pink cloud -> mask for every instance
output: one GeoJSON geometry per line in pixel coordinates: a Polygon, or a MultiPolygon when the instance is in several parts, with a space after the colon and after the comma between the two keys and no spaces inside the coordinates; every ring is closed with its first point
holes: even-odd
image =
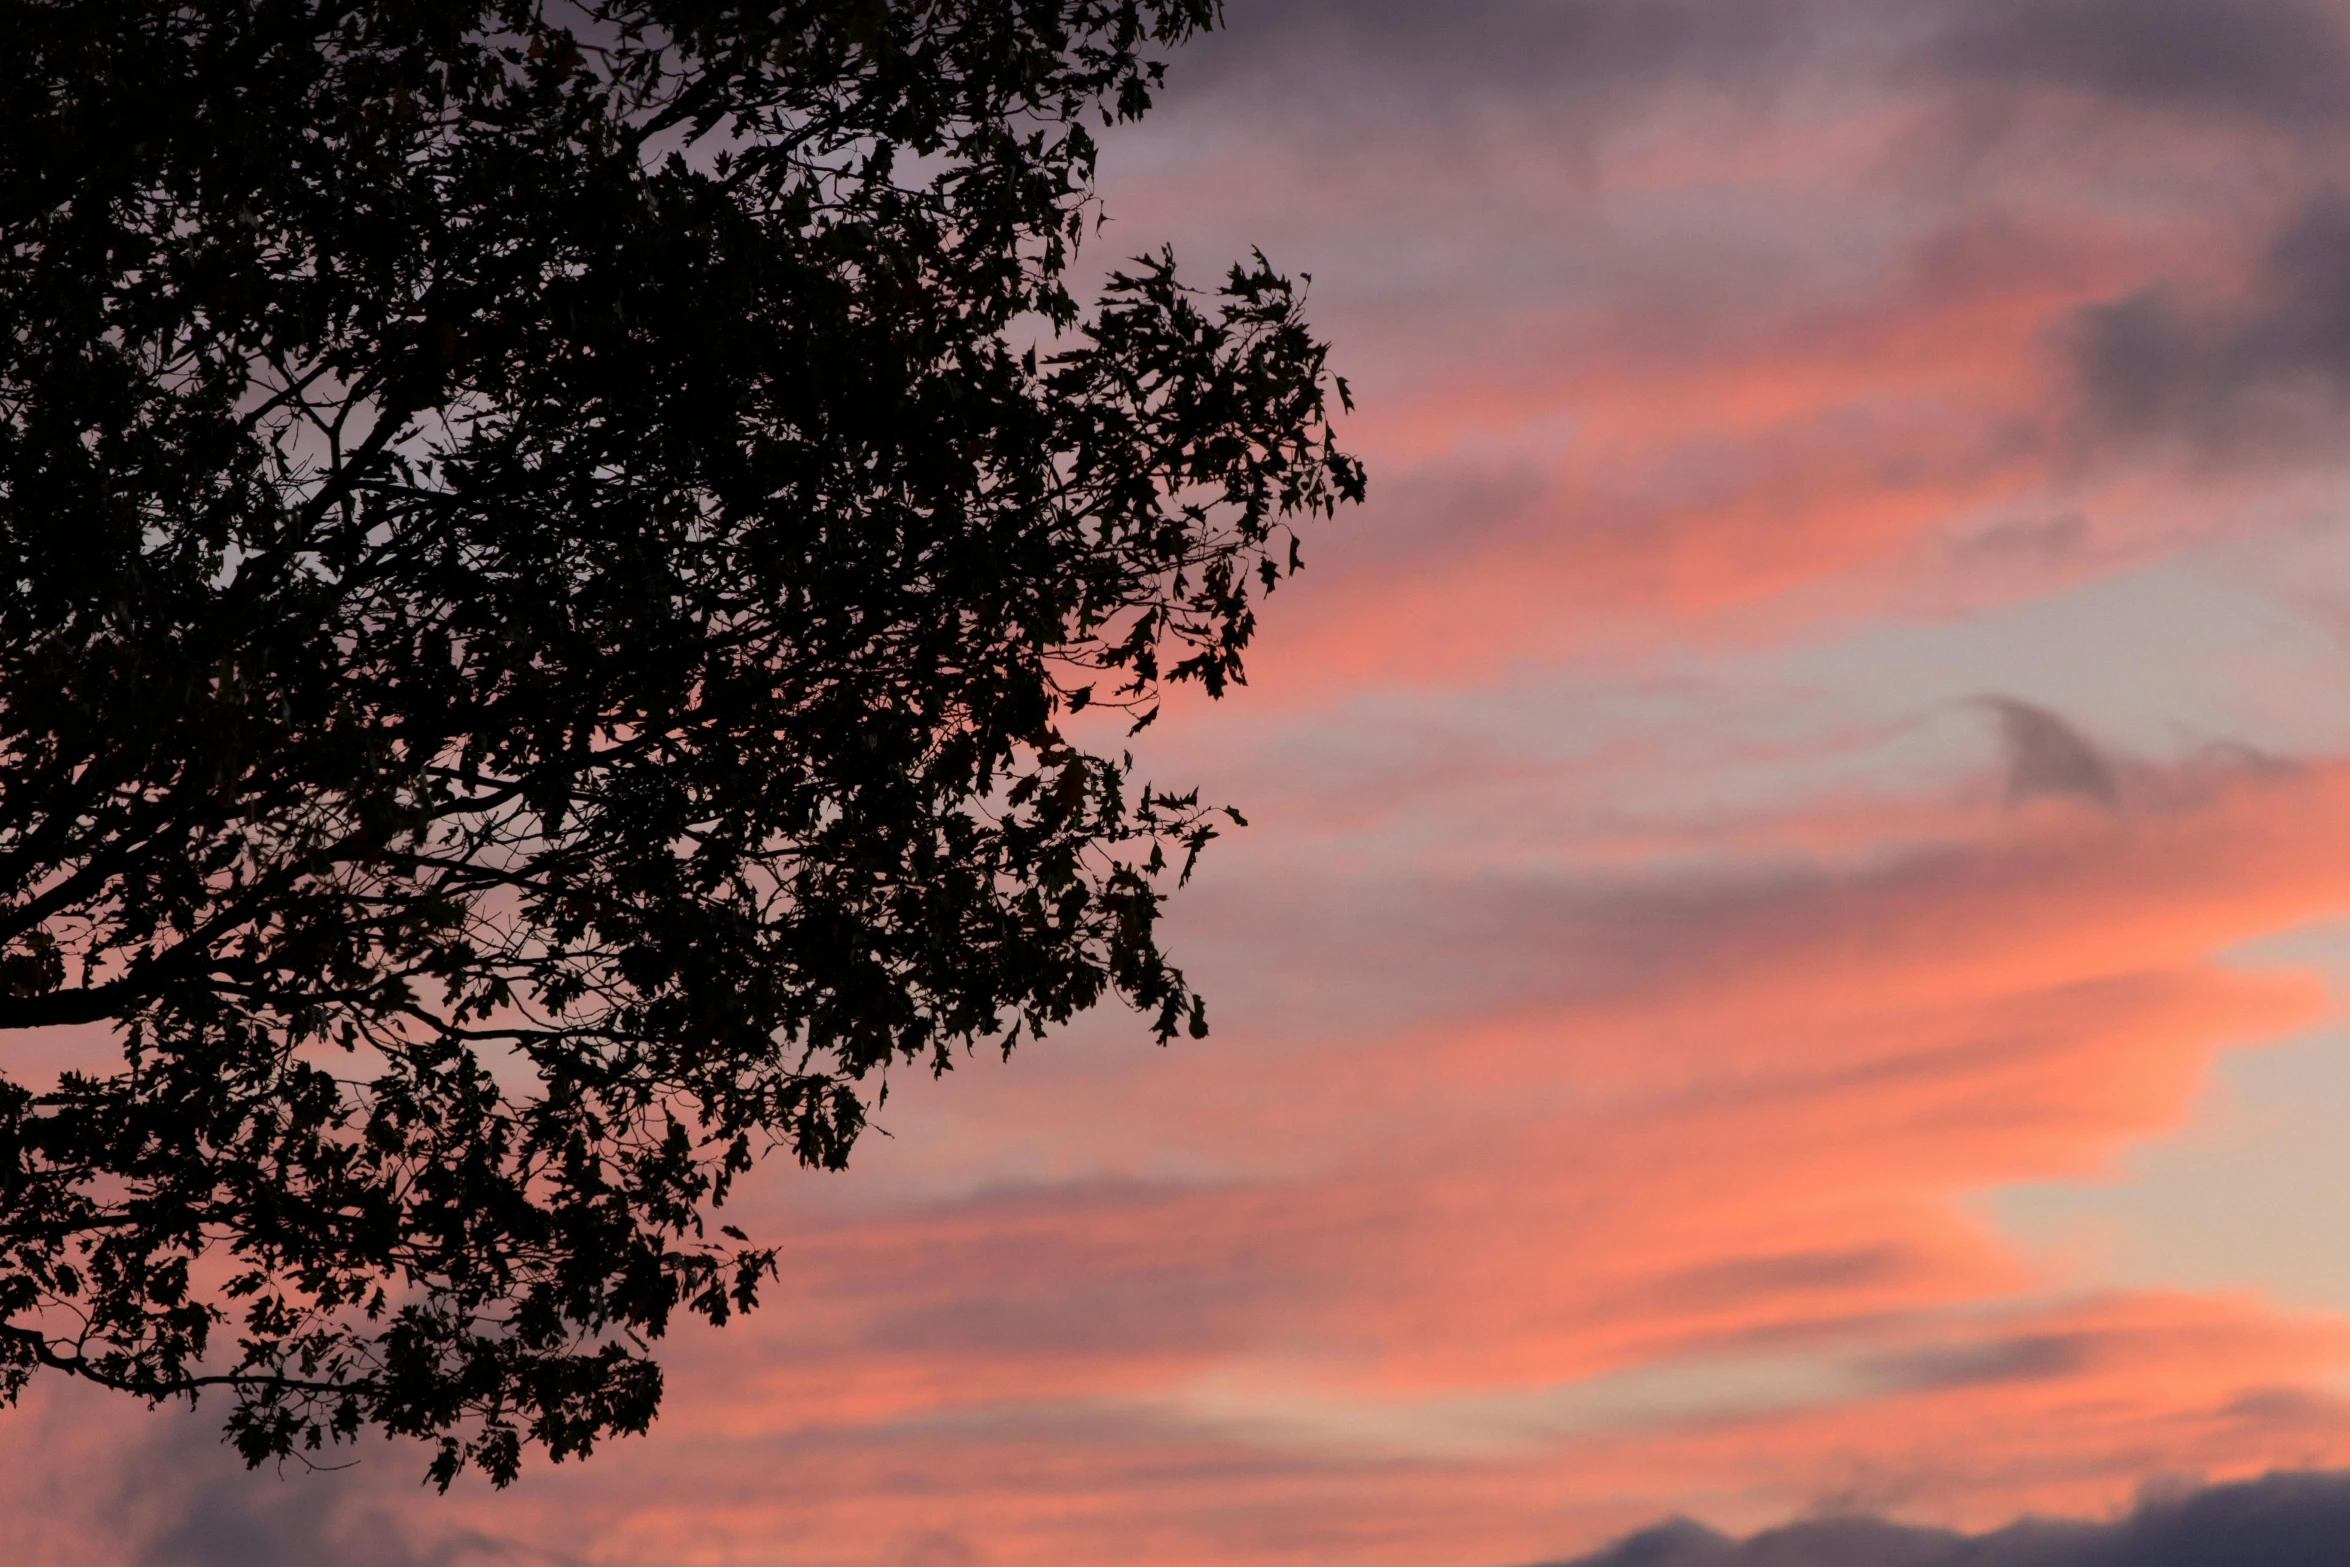
{"type": "MultiPolygon", "coordinates": [[[[773,1192],[762,1225],[785,1238],[784,1285],[761,1318],[679,1344],[676,1405],[646,1444],[529,1484],[519,1506],[613,1562],[660,1545],[683,1560],[870,1561],[877,1540],[1007,1562],[1501,1562],[1569,1549],[1668,1505],[1749,1523],[1829,1498],[1977,1525],[2029,1508],[2104,1509],[2154,1471],[2228,1475],[2350,1457],[2350,1414],[2324,1386],[2350,1356],[2350,1327],[2239,1296],[2085,1289],[1973,1219],[1961,1198],[1995,1183],[2093,1168],[2125,1141],[2178,1123],[2216,1047],[2268,1037],[2326,1012],[2313,981],[2216,965],[2213,951],[2342,906],[2350,768],[2312,764],[2122,815],[2074,806],[1947,816],[1943,835],[1885,859],[1674,901],[1674,918],[1634,924],[1559,993],[1378,1038],[1257,1054],[1243,1037],[1091,1072],[1075,1053],[1023,1079],[982,1066],[915,1102],[908,1143],[945,1117],[1065,1149],[1061,1175],[947,1196],[807,1202],[773,1192]],[[1120,1174],[1144,1146],[1224,1177],[1120,1174]]],[[[1605,900],[1564,925],[1528,919],[1521,939],[1587,965],[1605,900]]]]}

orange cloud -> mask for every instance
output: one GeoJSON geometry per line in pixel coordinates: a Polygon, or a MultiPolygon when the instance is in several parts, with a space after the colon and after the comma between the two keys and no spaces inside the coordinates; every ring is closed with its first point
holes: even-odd
{"type": "Polygon", "coordinates": [[[2026,1508],[2103,1509],[2151,1473],[2231,1474],[2350,1459],[2350,1412],[2330,1389],[2350,1357],[2350,1323],[2283,1313],[2255,1297],[2088,1290],[1971,1218],[1962,1198],[1997,1183],[2093,1169],[2126,1141],[2179,1123],[2215,1049],[2296,1028],[2327,1009],[2312,979],[2228,968],[2213,953],[2350,901],[2350,765],[2322,764],[2173,790],[2141,778],[2125,808],[1946,809],[1938,833],[1757,878],[1522,900],[1517,938],[1561,965],[1554,991],[1376,1037],[1264,1051],[1242,1036],[1105,1066],[1074,1049],[1002,1072],[983,1066],[909,1102],[907,1167],[872,1170],[891,1198],[820,1185],[774,1193],[761,1225],[785,1240],[783,1287],[759,1318],[678,1344],[675,1406],[652,1438],[467,1517],[532,1515],[594,1560],[1035,1562],[1509,1562],[1565,1551],[1667,1509],[1748,1525],[1827,1501],[1979,1526],[2026,1508]],[[956,1126],[1062,1152],[1057,1173],[923,1197],[920,1168],[970,1157],[956,1126]],[[1147,1172],[1143,1152],[1194,1173],[1147,1172]]]}

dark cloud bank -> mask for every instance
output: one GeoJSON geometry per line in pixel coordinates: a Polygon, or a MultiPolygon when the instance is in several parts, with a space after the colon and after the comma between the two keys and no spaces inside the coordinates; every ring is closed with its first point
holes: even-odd
{"type": "Polygon", "coordinates": [[[2001,738],[2008,760],[2008,798],[2012,804],[2039,796],[2074,797],[2111,807],[2119,804],[2119,787],[2112,767],[2090,742],[2055,713],[2015,699],[1995,696],[1982,699],[1999,723],[2001,738]]]}
{"type": "Polygon", "coordinates": [[[2173,285],[2158,285],[2081,313],[2072,342],[2091,417],[2105,429],[2127,434],[2172,433],[2227,447],[2250,445],[2262,452],[2296,438],[2339,439],[2337,411],[2350,400],[2350,199],[2328,191],[2294,211],[2270,243],[2239,298],[2198,302],[2173,285]]]}
{"type": "Polygon", "coordinates": [[[1946,8],[1947,22],[1927,50],[1927,61],[1945,76],[2079,91],[2115,101],[2194,111],[2214,110],[2291,126],[2336,121],[2350,111],[2350,53],[2328,8],[2296,0],[1969,0],[1946,8]]]}
{"type": "Polygon", "coordinates": [[[2279,1474],[2143,1504],[2132,1516],[2107,1524],[2027,1520],[1982,1536],[1915,1528],[1867,1517],[1814,1520],[1735,1541],[1687,1520],[1674,1520],[1622,1540],[1601,1552],[1551,1567],[2350,1567],[2350,1473],[2279,1474]]]}
{"type": "Polygon", "coordinates": [[[2322,0],[1823,0],[1324,0],[1228,0],[1227,34],[1186,50],[1183,75],[1263,74],[1292,90],[1340,90],[1375,76],[1389,92],[1402,83],[1440,92],[1580,94],[1613,89],[1647,90],[1674,81],[1726,82],[1774,73],[1801,57],[1843,52],[1859,35],[1866,55],[1912,88],[1935,85],[2059,90],[2144,108],[2231,116],[2290,127],[2335,123],[2350,115],[2350,51],[2335,7],[2322,0]]]}
{"type": "Polygon", "coordinates": [[[1444,0],[1228,0],[1226,32],[1189,47],[1178,63],[1182,77],[1274,77],[1286,87],[1342,94],[1378,83],[1381,108],[1398,87],[1436,94],[1579,94],[1617,89],[1644,90],[1678,79],[1718,79],[1747,76],[1813,47],[1837,0],[1444,0]]]}
{"type": "MultiPolygon", "coordinates": [[[[113,1477],[115,1493],[95,1517],[83,1560],[93,1567],[579,1567],[565,1554],[490,1536],[436,1514],[435,1499],[420,1483],[428,1453],[417,1444],[372,1443],[323,1455],[324,1462],[348,1467],[315,1473],[298,1464],[249,1472],[221,1439],[214,1409],[160,1413],[113,1477]]],[[[5,1516],[0,1514],[0,1567],[18,1567],[9,1551],[5,1516]]]]}

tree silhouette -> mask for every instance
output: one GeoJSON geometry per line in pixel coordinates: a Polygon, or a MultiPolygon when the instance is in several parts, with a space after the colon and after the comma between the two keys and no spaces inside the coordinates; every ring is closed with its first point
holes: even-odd
{"type": "Polygon", "coordinates": [[[1201,1004],[1153,937],[1165,885],[1214,833],[1196,798],[1137,785],[1114,723],[1147,723],[1167,682],[1235,682],[1258,600],[1297,564],[1290,522],[1361,496],[1361,469],[1331,443],[1324,358],[1289,283],[1257,257],[1202,294],[1150,256],[1082,307],[1068,285],[1102,124],[1146,110],[1162,50],[1216,22],[1216,0],[580,0],[226,0],[0,1],[0,1027],[111,1025],[121,1069],[0,1087],[0,1395],[50,1370],[155,1401],[223,1390],[233,1439],[252,1463],[379,1429],[428,1439],[441,1486],[471,1463],[504,1484],[533,1443],[559,1459],[650,1422],[662,1387],[649,1347],[681,1310],[724,1322],[778,1262],[712,1212],[764,1152],[840,1167],[893,1063],[938,1069],[1115,997],[1145,1012],[1160,1039],[1205,1027],[1201,1004]]]}

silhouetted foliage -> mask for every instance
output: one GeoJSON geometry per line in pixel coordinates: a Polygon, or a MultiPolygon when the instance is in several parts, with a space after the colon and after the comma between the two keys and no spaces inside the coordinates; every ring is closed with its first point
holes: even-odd
{"type": "Polygon", "coordinates": [[[724,1322],[778,1262],[711,1212],[765,1151],[840,1167],[888,1070],[1035,1033],[1111,996],[1143,1010],[1162,1041],[1205,1017],[1153,938],[1165,882],[1213,833],[1197,800],[1138,785],[1127,758],[1069,733],[1078,708],[1147,723],[1164,683],[1237,681],[1257,599],[1297,563],[1289,522],[1361,495],[1361,470],[1330,442],[1324,361],[1290,284],[1258,258],[1203,295],[1147,257],[1082,308],[1066,281],[1091,210],[1092,124],[1140,114],[1168,47],[1216,21],[1216,0],[611,0],[218,0],[0,4],[0,1027],[114,1026],[121,1070],[0,1087],[0,1394],[48,1368],[153,1400],[226,1390],[234,1441],[256,1463],[377,1428],[432,1440],[442,1485],[470,1462],[504,1483],[532,1443],[561,1459],[652,1419],[662,1382],[648,1349],[681,1310],[724,1322]]]}

